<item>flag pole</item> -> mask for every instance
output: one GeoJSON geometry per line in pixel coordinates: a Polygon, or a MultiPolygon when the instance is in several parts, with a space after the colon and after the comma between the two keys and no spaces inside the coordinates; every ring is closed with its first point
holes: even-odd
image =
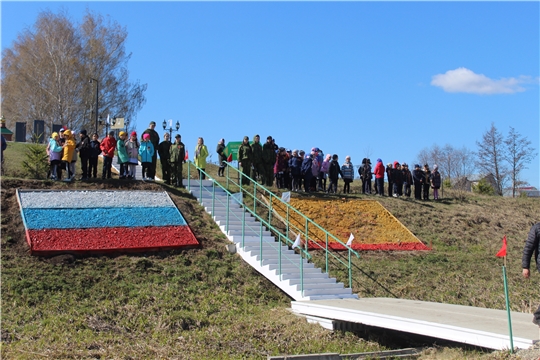
{"type": "Polygon", "coordinates": [[[504,258],[504,264],[502,268],[503,270],[504,287],[506,303],[509,330],[510,346],[510,351],[513,355],[514,351],[513,340],[512,328],[511,319],[511,315],[509,303],[508,287],[507,283],[506,266],[506,255],[504,258]]]}

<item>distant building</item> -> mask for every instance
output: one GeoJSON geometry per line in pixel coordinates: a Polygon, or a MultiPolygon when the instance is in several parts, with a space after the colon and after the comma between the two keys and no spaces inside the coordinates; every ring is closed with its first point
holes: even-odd
{"type": "MultiPolygon", "coordinates": [[[[522,186],[517,188],[516,189],[515,196],[518,197],[522,196],[533,197],[540,197],[540,190],[533,186],[522,186]]],[[[505,188],[503,192],[503,196],[513,197],[512,196],[513,192],[513,188],[505,188]]]]}
{"type": "Polygon", "coordinates": [[[7,141],[12,141],[13,133],[13,132],[6,128],[6,121],[3,117],[1,118],[0,119],[0,129],[1,133],[7,141]]]}

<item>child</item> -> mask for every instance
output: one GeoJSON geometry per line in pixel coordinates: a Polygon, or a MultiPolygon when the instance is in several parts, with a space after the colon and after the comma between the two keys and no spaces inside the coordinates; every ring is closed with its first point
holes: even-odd
{"type": "Polygon", "coordinates": [[[57,132],[54,132],[52,135],[48,145],[48,149],[50,162],[50,171],[52,180],[57,180],[57,169],[61,162],[62,157],[63,153],[63,148],[58,143],[59,136],[57,132]]]}
{"type": "Polygon", "coordinates": [[[127,170],[129,162],[129,157],[126,149],[125,142],[127,138],[127,133],[122,130],[119,134],[119,138],[117,142],[117,148],[118,162],[120,166],[120,170],[119,179],[125,179],[127,174],[127,170]]]}
{"type": "Polygon", "coordinates": [[[127,178],[135,180],[136,176],[136,167],[138,164],[138,152],[140,146],[137,137],[137,132],[133,131],[129,140],[126,141],[125,144],[129,159],[129,168],[127,178]]]}
{"type": "Polygon", "coordinates": [[[301,166],[302,160],[298,155],[298,150],[293,150],[292,155],[289,161],[289,166],[290,172],[292,179],[292,191],[295,192],[299,191],[299,181],[301,174],[301,166]]]}
{"type": "Polygon", "coordinates": [[[175,138],[175,144],[170,147],[169,154],[169,161],[171,168],[172,184],[177,187],[183,187],[182,178],[182,165],[185,161],[185,147],[181,140],[181,135],[177,134],[175,138]]]}
{"type": "Polygon", "coordinates": [[[103,153],[103,166],[102,179],[111,179],[111,171],[112,163],[116,146],[116,141],[114,135],[115,135],[114,131],[110,131],[107,137],[101,142],[100,147],[103,153]]]}
{"type": "Polygon", "coordinates": [[[331,159],[331,155],[327,154],[321,165],[320,174],[321,178],[320,180],[322,184],[322,191],[325,191],[327,182],[326,180],[329,169],[331,159]]]}
{"type": "Polygon", "coordinates": [[[72,170],[71,163],[74,157],[75,153],[75,149],[76,145],[70,129],[64,131],[65,142],[63,146],[63,151],[62,162],[67,170],[68,172],[68,176],[64,181],[69,182],[73,180],[75,174],[72,170]]]}
{"type": "Polygon", "coordinates": [[[350,160],[351,160],[351,156],[346,156],[346,158],[345,163],[341,166],[342,177],[344,181],[344,184],[343,193],[350,193],[350,183],[352,183],[354,179],[354,167],[350,160]]]}
{"type": "Polygon", "coordinates": [[[142,170],[142,174],[143,180],[153,180],[153,178],[149,175],[153,172],[151,171],[152,165],[152,158],[155,152],[153,144],[150,141],[150,134],[147,133],[143,135],[142,141],[139,148],[139,155],[141,156],[142,170]]]}
{"type": "Polygon", "coordinates": [[[90,142],[90,146],[89,165],[87,173],[88,177],[89,178],[93,177],[95,179],[97,176],[97,170],[98,158],[101,153],[100,144],[98,140],[98,135],[99,134],[95,133],[92,135],[92,139],[90,142]]]}
{"type": "Polygon", "coordinates": [[[339,176],[340,174],[343,179],[343,174],[340,168],[338,161],[338,156],[339,155],[335,154],[332,156],[332,160],[329,167],[329,171],[328,175],[330,183],[327,190],[327,193],[337,193],[337,189],[339,176]]]}

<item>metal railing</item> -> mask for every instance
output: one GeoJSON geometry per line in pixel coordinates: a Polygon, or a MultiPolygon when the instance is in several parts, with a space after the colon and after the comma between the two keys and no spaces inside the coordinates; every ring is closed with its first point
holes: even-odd
{"type": "Polygon", "coordinates": [[[228,235],[231,222],[235,221],[240,221],[241,225],[241,245],[244,249],[246,234],[250,231],[259,233],[259,261],[261,266],[263,266],[263,258],[264,244],[278,252],[278,263],[277,274],[280,275],[280,280],[283,280],[282,275],[285,273],[282,266],[284,261],[294,265],[299,269],[300,277],[300,291],[304,294],[304,259],[310,259],[311,256],[307,250],[300,248],[300,261],[298,265],[294,263],[296,257],[294,253],[283,253],[283,250],[289,250],[281,245],[283,242],[287,245],[293,245],[293,241],[279,229],[272,225],[270,221],[260,216],[256,211],[246,207],[245,203],[240,203],[233,199],[233,193],[225,186],[216,181],[203,170],[199,168],[193,162],[187,161],[187,188],[189,192],[193,188],[198,188],[201,204],[203,201],[203,194],[211,195],[211,211],[212,216],[216,216],[216,205],[222,204],[226,209],[225,216],[225,231],[228,235]],[[277,237],[277,241],[264,241],[263,235],[265,227],[277,237]],[[235,203],[244,208],[241,215],[239,215],[231,211],[231,202],[235,203]],[[193,187],[191,183],[192,179],[191,172],[192,167],[198,171],[198,184],[193,187]],[[250,223],[246,222],[246,213],[250,214],[259,221],[259,225],[253,226],[255,223],[250,223]],[[203,173],[212,182],[211,189],[203,185],[203,173]],[[220,189],[224,191],[226,195],[225,199],[216,197],[216,189],[220,189]]]}
{"type": "MultiPolygon", "coordinates": [[[[264,222],[271,226],[274,209],[279,214],[280,209],[284,215],[282,218],[285,229],[278,240],[287,239],[286,243],[292,242],[291,235],[295,235],[302,234],[305,241],[303,249],[310,259],[309,248],[310,245],[316,249],[324,250],[325,264],[325,272],[330,274],[330,260],[335,260],[347,270],[349,287],[352,288],[352,255],[360,257],[358,253],[335,236],[323,228],[321,226],[262,185],[259,184],[253,179],[227,163],[226,176],[226,188],[237,187],[246,197],[248,201],[244,201],[244,206],[253,214],[258,213],[258,218],[262,218],[261,214],[267,212],[264,222]],[[348,252],[347,261],[329,249],[329,241],[341,244],[348,252]],[[242,185],[242,179],[249,183],[249,185],[242,185]],[[266,202],[262,200],[265,196],[268,200],[266,202]]],[[[271,229],[275,229],[274,225],[271,229]]]]}

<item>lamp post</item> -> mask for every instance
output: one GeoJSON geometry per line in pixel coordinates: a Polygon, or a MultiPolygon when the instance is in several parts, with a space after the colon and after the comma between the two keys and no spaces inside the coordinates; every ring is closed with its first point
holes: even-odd
{"type": "MultiPolygon", "coordinates": [[[[169,138],[172,143],[172,133],[173,129],[172,124],[172,119],[170,119],[169,122],[169,129],[168,129],[167,128],[167,122],[165,119],[162,124],[164,130],[167,131],[167,129],[169,132],[170,136],[169,138]]],[[[180,124],[178,120],[175,125],[176,131],[178,131],[180,127],[180,124]]]]}
{"type": "Polygon", "coordinates": [[[95,82],[96,84],[96,99],[95,118],[95,133],[99,132],[98,131],[98,111],[99,103],[98,99],[99,89],[99,83],[97,79],[91,78],[90,77],[89,83],[91,83],[95,82]]]}

